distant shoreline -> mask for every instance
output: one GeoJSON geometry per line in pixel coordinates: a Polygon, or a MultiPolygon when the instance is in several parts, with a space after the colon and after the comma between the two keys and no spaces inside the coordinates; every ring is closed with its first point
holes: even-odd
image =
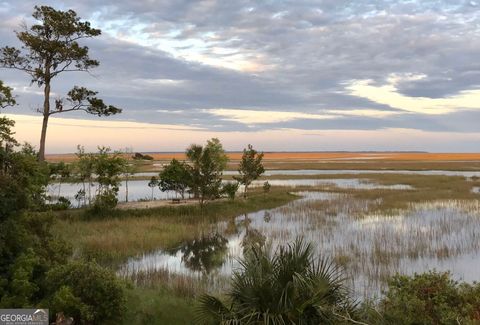
{"type": "MultiPolygon", "coordinates": [[[[425,162],[430,161],[443,162],[480,161],[480,153],[435,153],[416,151],[358,151],[354,152],[342,151],[300,151],[296,152],[286,151],[265,151],[264,161],[283,161],[287,162],[296,161],[325,162],[337,163],[358,162],[362,161],[367,162],[381,161],[385,162],[392,161],[420,161],[425,162]]],[[[184,160],[185,158],[184,152],[140,152],[143,154],[147,154],[153,157],[155,161],[163,161],[170,160],[174,158],[184,160]]],[[[76,160],[76,156],[73,152],[69,154],[47,154],[46,157],[48,161],[63,161],[67,162],[76,160]]],[[[239,151],[231,151],[226,153],[231,160],[239,160],[243,153],[239,151]]],[[[124,154],[128,158],[134,154],[124,154]]]]}

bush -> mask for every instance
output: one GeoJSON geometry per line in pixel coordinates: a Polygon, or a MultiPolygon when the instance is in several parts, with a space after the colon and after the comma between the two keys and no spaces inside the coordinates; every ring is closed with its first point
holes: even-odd
{"type": "Polygon", "coordinates": [[[271,186],[269,182],[267,181],[265,181],[263,185],[263,192],[265,193],[269,193],[271,188],[271,186]]]}
{"type": "Polygon", "coordinates": [[[55,211],[67,210],[71,205],[71,201],[67,198],[62,196],[60,197],[59,197],[56,203],[52,204],[49,205],[50,208],[55,211]]]}
{"type": "Polygon", "coordinates": [[[87,214],[96,215],[102,215],[112,211],[116,206],[118,202],[116,189],[109,189],[103,193],[96,196],[93,204],[91,208],[87,210],[87,214]]]}
{"type": "Polygon", "coordinates": [[[53,216],[46,214],[22,214],[0,223],[0,308],[18,308],[36,305],[46,297],[48,289],[45,283],[45,276],[49,269],[66,260],[71,252],[70,247],[63,241],[51,234],[50,230],[54,221],[53,216]]]}
{"type": "Polygon", "coordinates": [[[122,284],[116,277],[114,273],[100,266],[94,262],[80,262],[76,261],[63,265],[57,267],[48,272],[46,281],[49,288],[54,288],[51,293],[47,302],[51,313],[55,314],[59,312],[63,312],[67,316],[73,317],[75,323],[110,324],[116,324],[123,318],[126,310],[126,304],[124,288],[122,284]]]}
{"type": "Polygon", "coordinates": [[[227,196],[230,200],[234,200],[239,187],[239,183],[237,182],[230,182],[226,183],[222,186],[221,193],[227,196]]]}
{"type": "Polygon", "coordinates": [[[472,285],[465,283],[460,284],[452,279],[449,272],[442,273],[434,271],[421,274],[416,274],[412,276],[396,275],[389,282],[389,289],[380,305],[380,311],[384,314],[385,324],[477,324],[480,320],[480,284],[474,284],[472,285]]]}

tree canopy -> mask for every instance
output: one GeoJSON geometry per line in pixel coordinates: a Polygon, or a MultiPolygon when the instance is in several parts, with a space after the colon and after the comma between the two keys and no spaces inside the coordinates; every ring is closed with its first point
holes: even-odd
{"type": "Polygon", "coordinates": [[[256,151],[250,143],[247,149],[244,149],[242,157],[238,171],[240,175],[234,177],[240,184],[244,185],[244,195],[246,198],[247,194],[248,186],[255,180],[259,178],[265,171],[264,167],[262,162],[264,154],[256,151]]]}
{"type": "Polygon", "coordinates": [[[227,156],[220,141],[216,138],[209,139],[205,146],[193,144],[186,150],[186,155],[190,162],[191,191],[198,200],[202,206],[205,200],[219,197],[220,193],[223,171],[225,170],[228,160],[227,156]]]}
{"type": "MultiPolygon", "coordinates": [[[[84,87],[74,86],[68,93],[66,98],[55,99],[55,105],[51,107],[50,99],[51,81],[64,72],[79,71],[87,71],[98,66],[99,62],[89,57],[89,47],[78,44],[80,40],[99,36],[102,31],[91,27],[89,21],[81,21],[74,10],[61,11],[48,6],[35,6],[33,16],[38,22],[29,28],[25,25],[22,31],[15,33],[22,44],[21,48],[6,46],[0,49],[0,66],[25,72],[30,76],[32,85],[34,83],[43,88],[44,96],[43,108],[39,111],[43,114],[43,120],[40,140],[39,159],[44,161],[46,135],[49,117],[54,114],[75,111],[82,111],[99,116],[109,116],[123,111],[115,106],[105,104],[102,99],[97,97],[97,92],[84,87]]],[[[10,99],[4,103],[13,103],[10,99]]],[[[8,95],[8,90],[3,93],[8,95]]]]}

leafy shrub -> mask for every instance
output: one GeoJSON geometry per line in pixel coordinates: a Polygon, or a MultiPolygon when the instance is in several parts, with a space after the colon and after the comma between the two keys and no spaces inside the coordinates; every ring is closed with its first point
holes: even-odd
{"type": "Polygon", "coordinates": [[[267,181],[265,181],[263,185],[263,189],[264,193],[266,193],[270,192],[271,186],[271,184],[267,181]]]}
{"type": "Polygon", "coordinates": [[[94,215],[102,215],[112,211],[116,206],[118,202],[116,189],[107,189],[103,193],[96,196],[93,204],[91,208],[87,210],[87,214],[94,215]]]}
{"type": "Polygon", "coordinates": [[[234,200],[239,187],[239,183],[237,182],[230,182],[226,183],[222,186],[221,193],[227,196],[230,200],[234,200]]]}
{"type": "Polygon", "coordinates": [[[23,214],[0,223],[1,228],[0,235],[0,308],[18,308],[36,305],[46,296],[47,288],[45,281],[45,276],[49,269],[67,259],[71,252],[65,242],[52,235],[50,231],[53,223],[53,216],[45,214],[23,214]]]}
{"type": "Polygon", "coordinates": [[[389,282],[389,289],[380,305],[380,311],[384,314],[385,324],[478,324],[480,321],[480,284],[474,284],[472,285],[465,283],[460,284],[452,279],[449,272],[442,273],[434,271],[421,274],[416,274],[412,276],[396,275],[389,282]]]}
{"type": "Polygon", "coordinates": [[[199,323],[230,324],[342,324],[355,316],[356,309],[349,296],[341,270],[332,263],[317,259],[313,253],[313,246],[299,239],[292,244],[285,247],[280,247],[273,256],[266,249],[256,246],[250,248],[241,263],[242,270],[234,271],[231,288],[227,295],[230,299],[226,304],[222,301],[210,295],[203,295],[200,299],[198,318],[199,323]]]}
{"type": "Polygon", "coordinates": [[[59,197],[56,203],[48,205],[52,208],[52,210],[59,211],[68,209],[71,205],[71,201],[67,198],[62,196],[60,197],[59,197]]]}
{"type": "Polygon", "coordinates": [[[47,304],[52,313],[62,312],[67,316],[73,317],[75,323],[109,324],[116,324],[123,318],[126,310],[126,304],[124,288],[122,284],[116,277],[114,273],[100,266],[94,262],[82,262],[77,261],[59,266],[49,271],[46,278],[46,281],[49,288],[56,288],[51,293],[47,304]]]}

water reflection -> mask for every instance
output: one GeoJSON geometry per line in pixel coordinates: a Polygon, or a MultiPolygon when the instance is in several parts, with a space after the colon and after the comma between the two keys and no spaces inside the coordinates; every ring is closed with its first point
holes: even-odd
{"type": "Polygon", "coordinates": [[[298,236],[303,236],[307,241],[314,242],[318,255],[332,258],[345,267],[350,279],[350,285],[359,296],[378,294],[384,287],[386,279],[397,272],[409,274],[435,268],[440,271],[451,271],[457,280],[480,281],[478,270],[480,266],[480,206],[479,200],[465,201],[441,201],[417,204],[412,204],[409,209],[390,213],[372,212],[382,204],[380,200],[359,200],[346,194],[322,192],[302,192],[303,198],[278,208],[251,213],[217,224],[211,236],[188,243],[173,251],[161,251],[129,260],[122,268],[122,273],[127,274],[139,270],[149,270],[163,268],[173,272],[195,276],[208,273],[215,278],[229,276],[238,265],[238,260],[251,245],[266,246],[274,249],[280,245],[290,242],[298,236]]]}
{"type": "Polygon", "coordinates": [[[228,249],[227,245],[228,241],[225,237],[215,232],[215,234],[201,237],[193,240],[184,242],[179,247],[166,251],[174,257],[180,253],[181,257],[181,261],[186,268],[194,272],[198,272],[208,274],[213,270],[221,267],[225,263],[225,259],[228,249]]]}
{"type": "MultiPolygon", "coordinates": [[[[380,189],[403,190],[413,189],[411,186],[402,184],[386,185],[378,184],[367,179],[286,179],[284,180],[269,180],[269,183],[273,186],[303,187],[307,186],[311,187],[316,186],[335,186],[341,188],[366,189],[380,189]]],[[[79,204],[74,197],[84,186],[79,183],[63,183],[61,186],[57,183],[52,183],[47,188],[47,194],[54,198],[60,195],[69,199],[75,206],[79,204]]],[[[147,200],[151,200],[152,194],[152,190],[148,185],[149,180],[129,180],[128,185],[129,201],[147,200]]],[[[156,187],[153,194],[154,200],[170,199],[178,197],[178,193],[171,191],[162,192],[156,187]]],[[[125,182],[122,182],[119,187],[118,200],[121,202],[125,201],[125,197],[126,191],[125,182]]],[[[253,187],[263,186],[264,181],[255,181],[250,185],[253,187]]],[[[93,183],[90,189],[91,194],[96,193],[98,183],[93,183]]],[[[239,191],[244,190],[240,186],[239,191]]]]}

